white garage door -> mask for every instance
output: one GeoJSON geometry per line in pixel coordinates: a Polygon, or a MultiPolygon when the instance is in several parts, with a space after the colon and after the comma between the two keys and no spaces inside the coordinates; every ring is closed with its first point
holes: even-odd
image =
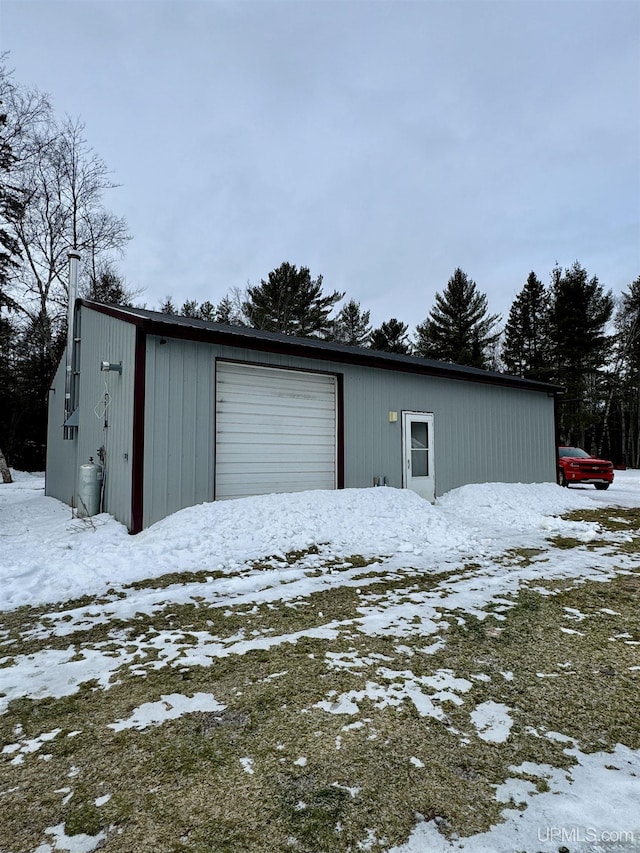
{"type": "Polygon", "coordinates": [[[216,412],[216,499],[234,498],[251,495],[300,491],[310,489],[332,489],[336,487],[336,380],[335,376],[235,363],[217,362],[216,412]]]}

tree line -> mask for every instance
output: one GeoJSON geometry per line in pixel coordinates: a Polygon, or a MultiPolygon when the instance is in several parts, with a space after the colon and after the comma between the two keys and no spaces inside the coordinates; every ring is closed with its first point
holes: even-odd
{"type": "Polygon", "coordinates": [[[369,313],[353,298],[341,304],[346,294],[336,291],[324,293],[322,276],[312,277],[309,269],[284,262],[259,284],[229,293],[217,305],[187,301],[178,309],[168,297],[159,309],[164,312],[295,335],[316,337],[349,346],[358,346],[507,373],[564,387],[565,391],[559,398],[558,415],[559,438],[562,443],[581,446],[593,453],[604,454],[618,463],[640,467],[640,277],[632,282],[617,301],[577,260],[569,268],[553,267],[547,287],[532,270],[512,304],[503,329],[500,316],[490,312],[487,297],[463,269],[456,268],[424,320],[410,334],[409,325],[393,317],[373,329],[369,313]]]}
{"type": "MultiPolygon", "coordinates": [[[[640,467],[640,277],[629,284],[618,300],[576,261],[571,267],[554,266],[547,286],[531,271],[512,304],[503,329],[501,316],[490,312],[488,298],[465,271],[458,267],[435,296],[433,306],[413,329],[394,316],[373,328],[368,310],[341,291],[325,291],[322,276],[286,261],[255,285],[230,290],[219,302],[186,300],[179,306],[168,295],[159,307],[161,312],[232,325],[243,325],[290,335],[318,337],[345,346],[356,346],[504,372],[563,386],[566,390],[558,402],[560,440],[612,458],[615,462],[640,467]]],[[[120,276],[116,263],[130,237],[125,221],[109,212],[103,198],[113,186],[106,165],[85,140],[83,125],[68,118],[58,120],[46,95],[17,84],[4,64],[0,63],[0,467],[4,456],[12,467],[42,471],[45,459],[47,393],[66,338],[67,253],[72,247],[82,252],[81,297],[109,304],[133,305],[139,295],[120,276]]]]}

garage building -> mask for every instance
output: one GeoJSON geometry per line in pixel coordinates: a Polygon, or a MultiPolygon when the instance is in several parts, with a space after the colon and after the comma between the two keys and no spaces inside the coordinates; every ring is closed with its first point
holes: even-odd
{"type": "Polygon", "coordinates": [[[466,483],[556,481],[555,386],[516,377],[440,362],[168,315],[137,308],[119,308],[78,299],[75,309],[74,344],[69,362],[62,360],[50,390],[46,483],[46,494],[78,507],[79,470],[90,457],[105,464],[101,506],[135,533],[177,510],[206,501],[312,489],[358,488],[379,485],[412,489],[429,500],[466,483]]]}

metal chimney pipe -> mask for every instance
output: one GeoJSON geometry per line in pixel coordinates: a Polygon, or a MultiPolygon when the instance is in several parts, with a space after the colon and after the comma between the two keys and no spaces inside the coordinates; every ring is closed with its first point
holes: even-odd
{"type": "Polygon", "coordinates": [[[67,340],[66,351],[65,391],[64,410],[64,422],[63,435],[64,439],[72,439],[74,435],[74,428],[66,425],[73,411],[73,367],[75,323],[75,303],[77,298],[78,284],[78,267],[81,253],[74,249],[68,252],[69,268],[68,292],[67,340]]]}

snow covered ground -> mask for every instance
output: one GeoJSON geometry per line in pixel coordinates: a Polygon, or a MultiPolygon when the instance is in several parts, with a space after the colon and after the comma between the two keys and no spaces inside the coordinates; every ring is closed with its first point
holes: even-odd
{"type": "MultiPolygon", "coordinates": [[[[470,555],[489,556],[512,546],[519,537],[529,545],[538,545],[550,532],[566,532],[576,527],[553,516],[574,509],[593,507],[594,501],[623,506],[640,506],[640,471],[617,472],[616,481],[608,492],[596,492],[592,487],[561,489],[552,484],[484,484],[467,486],[449,493],[432,506],[409,491],[386,488],[274,495],[203,504],[177,512],[134,537],[107,513],[88,520],[72,519],[70,507],[44,495],[43,477],[14,471],[15,483],[0,486],[0,608],[6,609],[99,594],[143,578],[158,577],[168,572],[219,570],[230,576],[224,594],[247,592],[247,581],[232,581],[251,561],[318,546],[323,555],[389,556],[391,567],[410,552],[414,565],[429,567],[470,555]]],[[[577,535],[589,538],[589,527],[580,526],[577,535]]]]}
{"type": "MultiPolygon", "coordinates": [[[[597,524],[560,519],[560,513],[602,506],[640,507],[640,471],[620,471],[608,492],[597,492],[591,487],[563,489],[553,484],[480,484],[457,489],[430,505],[410,492],[386,488],[264,496],[202,505],[183,510],[133,537],[106,513],[87,521],[72,518],[70,508],[44,495],[41,476],[14,472],[16,483],[0,486],[0,610],[11,611],[25,605],[49,605],[89,596],[99,600],[61,612],[51,609],[47,628],[59,637],[106,621],[155,612],[168,601],[182,604],[203,595],[210,606],[257,605],[278,600],[299,600],[332,586],[350,586],[362,593],[357,619],[358,630],[373,637],[389,632],[400,639],[418,624],[426,642],[439,649],[438,621],[443,611],[456,609],[483,619],[489,607],[540,575],[534,562],[506,568],[499,556],[511,548],[544,548],[550,536],[562,536],[588,543],[598,535],[597,524]],[[367,586],[409,565],[416,572],[447,573],[472,561],[477,568],[447,579],[430,598],[416,599],[415,606],[367,595],[367,586]],[[184,572],[199,573],[193,584],[181,580],[162,588],[129,586],[136,582],[184,572]],[[366,572],[355,567],[338,571],[322,568],[356,554],[368,561],[366,572]],[[283,557],[293,551],[303,552],[291,565],[283,557]]],[[[640,849],[640,754],[619,743],[614,752],[583,754],[569,738],[565,749],[577,759],[570,772],[550,767],[513,768],[513,777],[496,790],[496,800],[506,803],[502,821],[485,834],[448,841],[435,824],[417,815],[415,833],[394,853],[556,851],[564,845],[571,853],[640,849]],[[534,793],[524,775],[543,775],[549,784],[546,793],[534,793]]],[[[128,642],[119,652],[44,650],[31,655],[0,659],[0,715],[15,698],[66,697],[91,678],[106,689],[113,672],[136,657],[128,642]]],[[[443,693],[458,702],[472,684],[443,671],[400,688],[368,684],[364,691],[328,697],[317,705],[329,713],[344,714],[347,724],[364,696],[380,705],[412,700],[420,714],[438,716],[443,693]]],[[[217,657],[295,640],[292,636],[239,638],[235,644],[204,636],[188,648],[168,630],[156,642],[166,663],[179,658],[187,665],[205,664],[217,657]]],[[[640,555],[611,556],[569,549],[545,569],[544,578],[611,578],[621,565],[637,571],[640,555]]],[[[113,720],[112,729],[145,728],[197,709],[213,711],[222,707],[211,694],[171,695],[138,707],[128,719],[113,720]]],[[[508,706],[485,701],[470,715],[480,738],[497,743],[508,738],[511,725],[508,706]]],[[[51,839],[36,852],[94,850],[104,837],[67,837],[63,825],[46,829],[51,839]]],[[[15,738],[0,753],[17,765],[57,736],[55,731],[43,733],[39,740],[15,738]]],[[[307,631],[307,636],[332,637],[340,628],[330,621],[307,631]]],[[[336,667],[358,665],[342,656],[331,663],[336,667]]],[[[253,773],[252,759],[246,759],[245,772],[253,773]]]]}

